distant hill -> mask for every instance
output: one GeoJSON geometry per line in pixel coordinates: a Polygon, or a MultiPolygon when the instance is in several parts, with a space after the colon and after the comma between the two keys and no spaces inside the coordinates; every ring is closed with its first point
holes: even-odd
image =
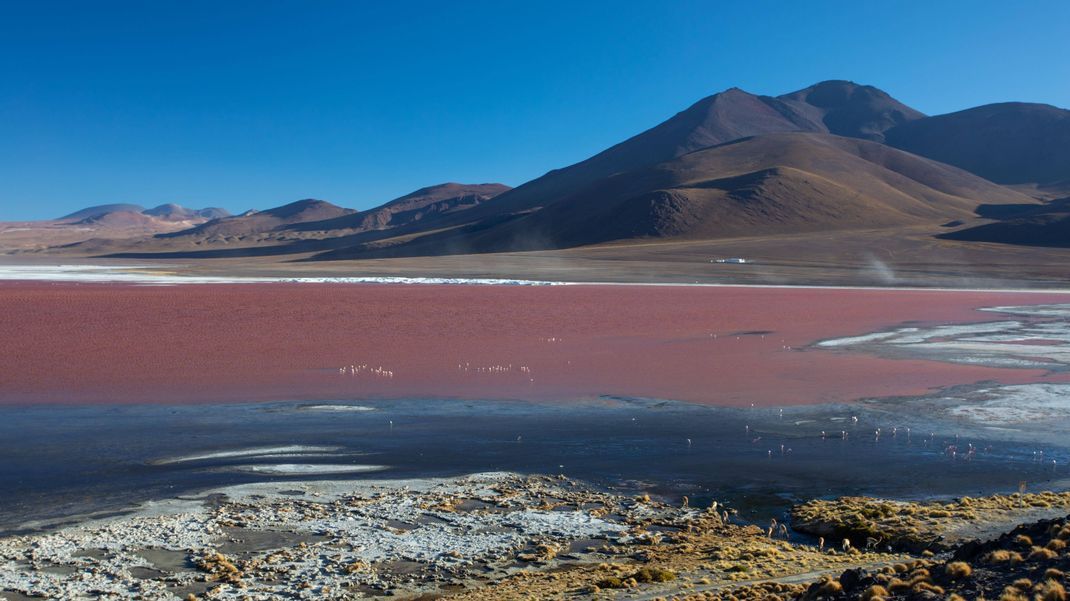
{"type": "Polygon", "coordinates": [[[138,215],[150,218],[172,221],[201,221],[229,216],[229,212],[220,208],[191,209],[175,204],[164,204],[148,209],[136,204],[117,203],[88,207],[55,220],[63,222],[104,223],[110,221],[117,222],[148,222],[132,215],[138,215]]]}
{"type": "Polygon", "coordinates": [[[201,209],[190,209],[177,204],[170,203],[160,205],[156,207],[142,211],[143,214],[163,219],[178,221],[182,220],[215,219],[231,216],[225,209],[212,207],[201,209]]]}
{"type": "Polygon", "coordinates": [[[940,235],[940,238],[952,240],[1050,247],[1070,247],[1070,211],[1059,211],[986,224],[940,235]]]}
{"type": "Polygon", "coordinates": [[[466,210],[481,204],[509,190],[509,186],[495,183],[485,184],[470,184],[446,183],[420,189],[369,210],[322,221],[306,222],[288,226],[284,229],[299,231],[321,231],[326,232],[344,230],[351,232],[378,230],[409,225],[420,221],[430,216],[466,210]]]}
{"type": "Polygon", "coordinates": [[[107,204],[88,207],[67,215],[61,217],[56,221],[68,221],[73,222],[99,218],[111,213],[124,212],[140,213],[145,210],[144,207],[133,204],[107,204]]]}
{"type": "Polygon", "coordinates": [[[787,133],[756,136],[699,150],[659,164],[613,175],[597,182],[544,209],[496,222],[490,220],[473,227],[435,234],[391,246],[381,243],[326,252],[318,258],[336,259],[366,256],[402,256],[444,252],[487,252],[569,247],[637,238],[712,238],[913,225],[972,217],[981,197],[995,203],[1031,203],[1031,198],[992,183],[965,171],[869,141],[816,133],[787,133]]]}
{"type": "Polygon", "coordinates": [[[346,209],[322,200],[305,199],[271,209],[216,219],[186,230],[159,235],[160,238],[201,238],[205,239],[233,237],[239,238],[273,231],[283,227],[302,223],[327,220],[357,213],[352,209],[346,209]]]}
{"type": "Polygon", "coordinates": [[[898,148],[962,168],[998,183],[1009,184],[1037,183],[1052,184],[1070,179],[1070,111],[1048,105],[1013,102],[987,105],[952,113],[914,121],[897,126],[886,133],[887,143],[898,148]]]}
{"type": "Polygon", "coordinates": [[[271,255],[319,251],[349,244],[353,237],[388,237],[408,228],[420,229],[427,223],[478,207],[508,190],[508,186],[494,183],[484,184],[445,183],[420,189],[366,211],[347,209],[320,200],[308,199],[262,211],[249,211],[239,215],[220,218],[178,231],[165,232],[150,238],[113,241],[98,239],[68,247],[67,251],[79,251],[91,254],[131,257],[217,257],[271,255]]]}

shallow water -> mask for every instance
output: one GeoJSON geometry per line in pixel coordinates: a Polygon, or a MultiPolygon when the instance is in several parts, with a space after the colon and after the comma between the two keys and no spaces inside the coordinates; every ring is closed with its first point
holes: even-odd
{"type": "Polygon", "coordinates": [[[36,521],[70,518],[92,512],[118,511],[147,500],[196,495],[217,486],[267,480],[375,479],[457,475],[485,471],[563,474],[609,487],[676,498],[687,495],[694,505],[717,499],[738,509],[742,519],[761,521],[781,514],[793,500],[832,495],[862,494],[909,498],[1015,491],[1023,480],[1031,490],[1055,485],[1069,475],[1066,448],[1013,441],[1004,430],[989,437],[954,420],[925,416],[899,407],[819,406],[778,409],[726,409],[671,402],[607,399],[566,405],[484,401],[431,400],[360,402],[367,410],[336,410],[320,402],[175,406],[5,407],[0,430],[0,532],[8,533],[42,525],[36,521]],[[978,449],[968,461],[962,458],[969,443],[978,449]],[[947,450],[951,444],[959,449],[954,458],[947,450]],[[365,466],[381,470],[355,474],[365,466]]]}

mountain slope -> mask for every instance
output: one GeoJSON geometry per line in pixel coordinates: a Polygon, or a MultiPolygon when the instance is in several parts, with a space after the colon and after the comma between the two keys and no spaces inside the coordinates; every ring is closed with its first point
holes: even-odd
{"type": "Polygon", "coordinates": [[[356,211],[339,207],[328,202],[314,199],[305,199],[264,211],[246,213],[241,215],[216,219],[186,230],[167,234],[161,234],[158,238],[185,239],[202,239],[207,240],[229,238],[240,238],[274,231],[284,227],[305,222],[320,221],[336,218],[352,214],[356,211]]]}
{"type": "Polygon", "coordinates": [[[174,221],[209,220],[231,216],[229,212],[221,208],[210,207],[202,209],[193,209],[172,203],[168,203],[149,209],[142,211],[143,214],[162,219],[174,221]]]}
{"type": "Polygon", "coordinates": [[[501,184],[469,184],[447,183],[423,188],[364,212],[339,207],[322,201],[306,200],[267,210],[214,220],[195,227],[138,240],[111,241],[103,239],[90,240],[66,251],[102,255],[149,258],[156,257],[186,258],[273,255],[319,251],[357,243],[348,240],[358,237],[365,241],[393,235],[397,232],[434,227],[437,220],[480,206],[510,188],[501,184]]]}
{"type": "Polygon", "coordinates": [[[509,190],[509,186],[495,183],[485,184],[462,184],[453,182],[422,188],[372,209],[326,220],[296,224],[284,227],[289,230],[335,232],[341,230],[352,232],[384,229],[409,225],[436,215],[467,210],[483,203],[509,190]]]}
{"type": "Polygon", "coordinates": [[[827,81],[781,97],[759,96],[735,88],[704,98],[662,123],[571,166],[551,171],[500,196],[492,206],[464,215],[468,220],[494,215],[499,219],[503,213],[527,211],[550,205],[594,182],[615,174],[667,161],[691,152],[746,137],[769,133],[790,132],[832,133],[873,137],[889,123],[905,122],[923,116],[875,88],[844,81],[827,81]]]}
{"type": "Polygon", "coordinates": [[[393,248],[382,243],[328,252],[320,258],[506,251],[569,247],[637,238],[716,238],[844,229],[860,229],[936,223],[971,216],[981,202],[1030,204],[1032,199],[958,169],[868,141],[824,134],[788,133],[757,136],[696,151],[672,160],[605,178],[542,210],[403,242],[393,248]]]}
{"type": "Polygon", "coordinates": [[[1070,211],[1063,211],[1047,213],[985,224],[940,235],[940,238],[952,240],[1050,247],[1070,247],[1070,211]]]}
{"type": "Polygon", "coordinates": [[[1006,184],[1038,183],[1049,184],[1070,179],[1070,111],[1043,104],[1015,103],[992,104],[906,123],[886,132],[887,144],[965,169],[995,182],[1006,184]]]}
{"type": "Polygon", "coordinates": [[[898,101],[880,89],[847,81],[824,81],[799,91],[777,97],[784,103],[813,122],[822,124],[826,132],[842,136],[862,138],[882,142],[886,131],[899,125],[925,118],[924,114],[898,101]]]}
{"type": "Polygon", "coordinates": [[[130,212],[139,213],[144,211],[144,207],[134,204],[116,203],[88,207],[59,218],[57,221],[62,221],[73,222],[99,218],[111,213],[122,212],[130,212]]]}

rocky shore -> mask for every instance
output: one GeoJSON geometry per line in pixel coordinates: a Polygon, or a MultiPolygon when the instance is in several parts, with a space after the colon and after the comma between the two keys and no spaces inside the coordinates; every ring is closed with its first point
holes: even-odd
{"type": "MultiPolygon", "coordinates": [[[[0,539],[0,597],[13,601],[32,599],[229,599],[240,600],[398,598],[404,599],[693,598],[787,598],[832,594],[848,571],[873,586],[911,577],[962,547],[918,548],[883,540],[857,538],[855,514],[882,516],[886,501],[850,499],[809,503],[796,508],[796,527],[826,537],[802,538],[786,524],[740,524],[729,507],[697,507],[605,491],[565,477],[488,473],[456,478],[351,482],[276,482],[229,487],[196,497],[147,504],[128,514],[93,520],[51,531],[0,539]]],[[[1064,511],[1064,495],[1010,496],[958,501],[955,507],[903,504],[901,514],[934,537],[1000,514],[1005,524],[1035,516],[1035,510],[1064,511]]],[[[1022,558],[1063,553],[1049,526],[1043,541],[1021,553],[1022,558]]],[[[899,522],[887,517],[873,523],[892,531],[899,522]]]]}

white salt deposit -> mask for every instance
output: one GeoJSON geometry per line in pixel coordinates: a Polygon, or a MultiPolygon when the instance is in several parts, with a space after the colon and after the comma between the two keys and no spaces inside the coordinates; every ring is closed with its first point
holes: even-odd
{"type": "Polygon", "coordinates": [[[1005,426],[1050,420],[1070,419],[1070,384],[1051,384],[1045,383],[995,387],[979,390],[963,399],[957,398],[946,398],[940,400],[957,401],[966,401],[948,408],[949,415],[979,424],[991,426],[1005,426]]]}
{"type": "Polygon", "coordinates": [[[304,475],[308,474],[321,475],[333,475],[370,472],[387,470],[389,466],[375,465],[320,464],[250,464],[244,465],[228,466],[222,469],[269,475],[304,475]]]}
{"type": "Polygon", "coordinates": [[[228,450],[224,450],[208,453],[189,455],[158,460],[152,463],[160,465],[207,460],[235,458],[243,458],[286,454],[290,455],[319,453],[333,453],[342,449],[340,447],[328,446],[290,445],[288,446],[264,447],[228,450]]]}

